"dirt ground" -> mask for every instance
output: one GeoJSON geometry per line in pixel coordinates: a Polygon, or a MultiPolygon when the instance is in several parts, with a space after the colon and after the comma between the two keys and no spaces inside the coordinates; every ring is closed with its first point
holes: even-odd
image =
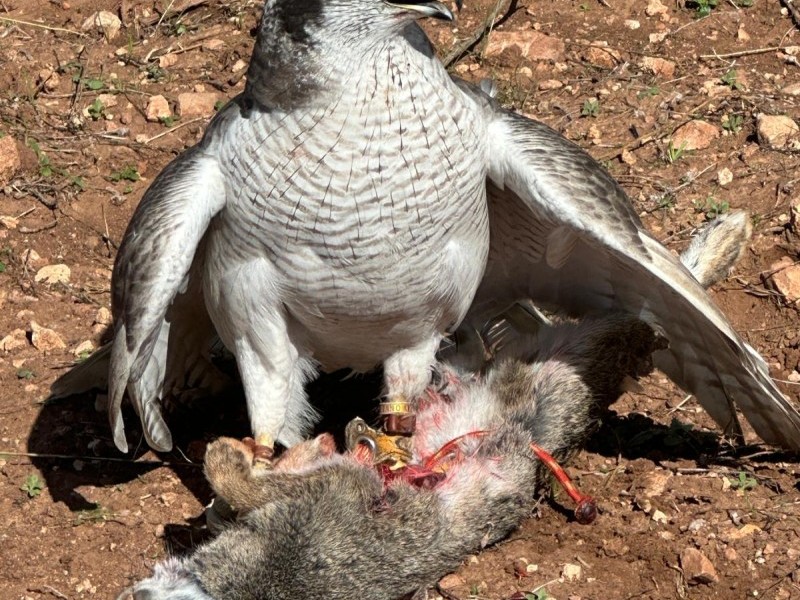
{"type": "MultiPolygon", "coordinates": [[[[23,164],[11,181],[0,185],[0,333],[0,423],[0,599],[111,598],[170,552],[183,552],[205,536],[200,512],[210,497],[199,467],[205,442],[223,433],[242,435],[241,399],[175,418],[178,444],[172,455],[156,455],[141,446],[128,458],[114,450],[105,416],[94,410],[92,398],[47,401],[49,385],[74,361],[100,345],[108,320],[110,268],[129,217],[147,186],[168,161],[199,139],[213,105],[241,92],[260,3],[246,0],[0,0],[0,136],[16,140],[23,164]],[[182,93],[215,94],[199,114],[173,115],[182,93]],[[119,32],[83,24],[102,9],[122,19],[119,32]],[[165,97],[173,114],[148,122],[147,104],[156,95],[165,97]],[[62,264],[70,269],[50,269],[50,283],[39,269],[62,264]]],[[[800,327],[796,308],[770,285],[773,265],[783,258],[795,264],[800,256],[793,206],[800,206],[800,153],[794,145],[774,149],[756,135],[757,114],[800,116],[800,32],[779,0],[670,2],[635,0],[522,0],[509,17],[450,66],[466,79],[495,78],[503,102],[556,128],[600,159],[625,188],[649,228],[672,249],[681,250],[698,226],[716,213],[743,208],[751,214],[755,234],[742,263],[712,294],[741,333],[764,355],[787,394],[799,401],[800,327]],[[673,131],[696,118],[713,125],[695,151],[671,142],[673,131]]],[[[800,598],[800,465],[794,457],[754,444],[734,450],[698,406],[657,374],[645,381],[644,393],[627,395],[614,407],[617,413],[569,468],[581,488],[598,498],[602,512],[595,525],[583,526],[571,520],[569,500],[558,494],[508,540],[473,557],[428,595],[449,598],[615,599],[632,598],[800,598]],[[696,548],[710,561],[707,583],[697,583],[680,556],[696,548]]],[[[480,29],[495,0],[468,0],[455,24],[426,24],[443,57],[480,29]]]]}

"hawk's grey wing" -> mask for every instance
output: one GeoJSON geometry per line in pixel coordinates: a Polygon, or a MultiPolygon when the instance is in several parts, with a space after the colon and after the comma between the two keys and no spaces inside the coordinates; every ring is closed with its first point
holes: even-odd
{"type": "Polygon", "coordinates": [[[169,335],[169,321],[165,318],[175,296],[187,290],[190,272],[199,272],[192,267],[197,249],[213,216],[221,210],[225,202],[224,178],[215,157],[201,144],[185,152],[166,167],[146,192],[129,225],[118,253],[114,269],[112,307],[115,331],[111,354],[109,380],[109,417],[116,445],[123,452],[128,451],[121,414],[121,401],[126,388],[141,419],[149,445],[158,450],[170,450],[172,444],[170,432],[162,418],[158,401],[159,389],[166,377],[166,346],[169,335]]]}
{"type": "Polygon", "coordinates": [[[489,131],[488,186],[492,243],[487,273],[475,300],[475,314],[494,315],[518,298],[530,298],[538,304],[578,315],[620,309],[640,317],[665,335],[671,346],[655,355],[655,364],[680,386],[694,394],[716,422],[729,432],[738,429],[734,404],[739,406],[758,434],[769,443],[800,450],[800,413],[775,385],[761,356],[738,336],[719,309],[680,261],[646,232],[621,188],[588,154],[545,125],[515,114],[468,91],[484,109],[489,131]]]}

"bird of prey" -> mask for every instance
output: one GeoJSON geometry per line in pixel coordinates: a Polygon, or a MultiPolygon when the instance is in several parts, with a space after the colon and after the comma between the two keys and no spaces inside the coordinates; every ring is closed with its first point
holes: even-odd
{"type": "Polygon", "coordinates": [[[655,365],[696,398],[727,433],[737,431],[736,405],[766,442],[800,450],[800,413],[772,382],[765,361],[738,334],[681,262],[646,231],[620,186],[589,155],[545,125],[506,110],[478,88],[450,78],[416,20],[425,17],[453,18],[441,2],[412,0],[267,0],[243,91],[213,119],[201,141],[171,162],[147,190],[124,236],[113,271],[114,339],[110,353],[109,408],[115,443],[124,452],[127,446],[120,408],[126,390],[141,419],[149,445],[167,451],[173,443],[160,411],[160,399],[177,387],[202,380],[209,372],[205,349],[216,334],[236,357],[253,432],[259,445],[294,445],[303,439],[314,417],[303,386],[317,371],[348,367],[361,372],[383,363],[388,407],[403,417],[426,387],[440,341],[461,323],[480,324],[521,298],[574,315],[622,311],[646,321],[668,340],[669,347],[655,354],[655,365]]]}

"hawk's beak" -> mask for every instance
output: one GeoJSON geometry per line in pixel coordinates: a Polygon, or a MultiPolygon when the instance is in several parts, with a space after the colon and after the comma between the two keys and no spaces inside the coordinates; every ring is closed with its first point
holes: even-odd
{"type": "MultiPolygon", "coordinates": [[[[387,4],[405,10],[419,13],[421,17],[431,17],[450,21],[454,21],[454,16],[451,10],[445,6],[442,2],[436,1],[432,1],[428,2],[416,0],[385,0],[387,4]]],[[[463,0],[456,0],[456,5],[460,11],[463,0]]]]}

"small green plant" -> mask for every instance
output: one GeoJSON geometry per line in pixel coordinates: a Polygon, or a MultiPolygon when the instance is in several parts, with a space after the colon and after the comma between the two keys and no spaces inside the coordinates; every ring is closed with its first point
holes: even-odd
{"type": "Polygon", "coordinates": [[[716,8],[718,4],[718,0],[693,0],[686,3],[686,6],[690,8],[694,8],[696,17],[701,18],[709,16],[714,8],[716,8]]]}
{"type": "Polygon", "coordinates": [[[733,69],[729,69],[721,78],[722,83],[728,86],[732,89],[739,90],[743,90],[743,85],[738,81],[737,76],[737,72],[733,69]]]}
{"type": "Polygon", "coordinates": [[[72,176],[68,179],[70,179],[70,184],[76,187],[80,191],[84,191],[86,188],[86,184],[84,179],[80,176],[72,176]]]}
{"type": "Polygon", "coordinates": [[[582,12],[588,12],[590,9],[589,5],[585,3],[581,3],[578,8],[582,12]]]}
{"type": "Polygon", "coordinates": [[[80,363],[84,362],[92,355],[92,351],[90,350],[84,350],[77,355],[76,359],[76,363],[80,364],[80,363]]]}
{"type": "Polygon", "coordinates": [[[732,133],[737,133],[741,130],[743,125],[744,119],[742,115],[734,114],[724,116],[721,122],[723,129],[732,133]]]}
{"type": "Polygon", "coordinates": [[[738,473],[737,479],[731,482],[731,488],[735,489],[739,489],[745,491],[752,489],[758,484],[757,480],[744,471],[743,471],[738,473]]]}
{"type": "Polygon", "coordinates": [[[92,120],[96,120],[100,119],[104,117],[105,106],[99,98],[96,98],[92,104],[87,108],[87,112],[92,120]]]}
{"type": "Polygon", "coordinates": [[[93,508],[79,511],[73,525],[78,526],[90,523],[95,523],[104,522],[115,517],[114,512],[107,508],[97,505],[93,508]]]}
{"type": "Polygon", "coordinates": [[[707,220],[711,220],[721,215],[726,213],[730,210],[730,206],[728,200],[717,200],[713,195],[709,195],[705,200],[695,200],[694,205],[695,211],[704,213],[707,220]]]}
{"type": "Polygon", "coordinates": [[[214,110],[217,111],[221,110],[226,104],[226,102],[222,100],[219,100],[215,102],[214,106],[214,110]]]}
{"type": "Polygon", "coordinates": [[[21,491],[25,492],[29,498],[34,498],[40,495],[44,488],[44,484],[37,474],[32,474],[27,477],[23,485],[20,487],[21,491]]]}
{"type": "Polygon", "coordinates": [[[734,4],[742,8],[748,8],[754,5],[754,0],[734,0],[734,4]]]}
{"type": "Polygon", "coordinates": [[[122,169],[114,172],[109,176],[109,180],[116,182],[122,181],[122,180],[134,182],[140,180],[140,174],[135,166],[127,166],[122,169]]]}
{"type": "Polygon", "coordinates": [[[600,109],[600,105],[598,99],[587,99],[583,104],[581,111],[581,115],[587,117],[597,117],[599,113],[600,109]]]}
{"type": "Polygon", "coordinates": [[[532,592],[527,592],[525,595],[526,600],[550,600],[551,596],[549,594],[546,589],[542,588],[536,590],[532,592]]]}
{"type": "Polygon", "coordinates": [[[657,86],[650,86],[642,91],[637,93],[637,99],[641,99],[649,97],[654,97],[660,94],[660,88],[657,86]]]}
{"type": "Polygon", "coordinates": [[[6,270],[7,266],[5,262],[0,261],[0,273],[4,273],[6,270]]]}
{"type": "Polygon", "coordinates": [[[35,373],[30,369],[20,368],[16,374],[19,379],[31,380],[35,377],[35,373]]]}
{"type": "Polygon", "coordinates": [[[103,89],[105,87],[105,83],[102,79],[93,77],[91,78],[87,78],[83,80],[84,87],[89,90],[95,91],[103,89]]]}
{"type": "Polygon", "coordinates": [[[674,208],[676,204],[676,199],[674,195],[670,193],[666,193],[658,198],[657,205],[657,210],[668,210],[674,208]]]}
{"type": "Polygon", "coordinates": [[[679,160],[685,155],[687,142],[684,141],[679,147],[675,146],[672,140],[670,140],[666,151],[666,157],[667,161],[671,164],[676,162],[679,160]]]}
{"type": "Polygon", "coordinates": [[[41,149],[39,145],[35,140],[31,140],[28,145],[37,157],[39,168],[39,175],[46,178],[53,175],[56,171],[52,165],[49,158],[41,149]]]}
{"type": "Polygon", "coordinates": [[[147,66],[146,71],[148,79],[157,82],[164,78],[167,74],[165,70],[159,67],[157,63],[152,63],[147,66]]]}
{"type": "Polygon", "coordinates": [[[167,127],[172,127],[177,119],[176,117],[171,115],[166,115],[168,116],[163,116],[159,117],[159,122],[160,122],[167,127]]]}
{"type": "Polygon", "coordinates": [[[174,33],[176,36],[180,36],[188,32],[188,30],[187,26],[183,23],[179,21],[175,23],[173,29],[174,29],[174,33]]]}

